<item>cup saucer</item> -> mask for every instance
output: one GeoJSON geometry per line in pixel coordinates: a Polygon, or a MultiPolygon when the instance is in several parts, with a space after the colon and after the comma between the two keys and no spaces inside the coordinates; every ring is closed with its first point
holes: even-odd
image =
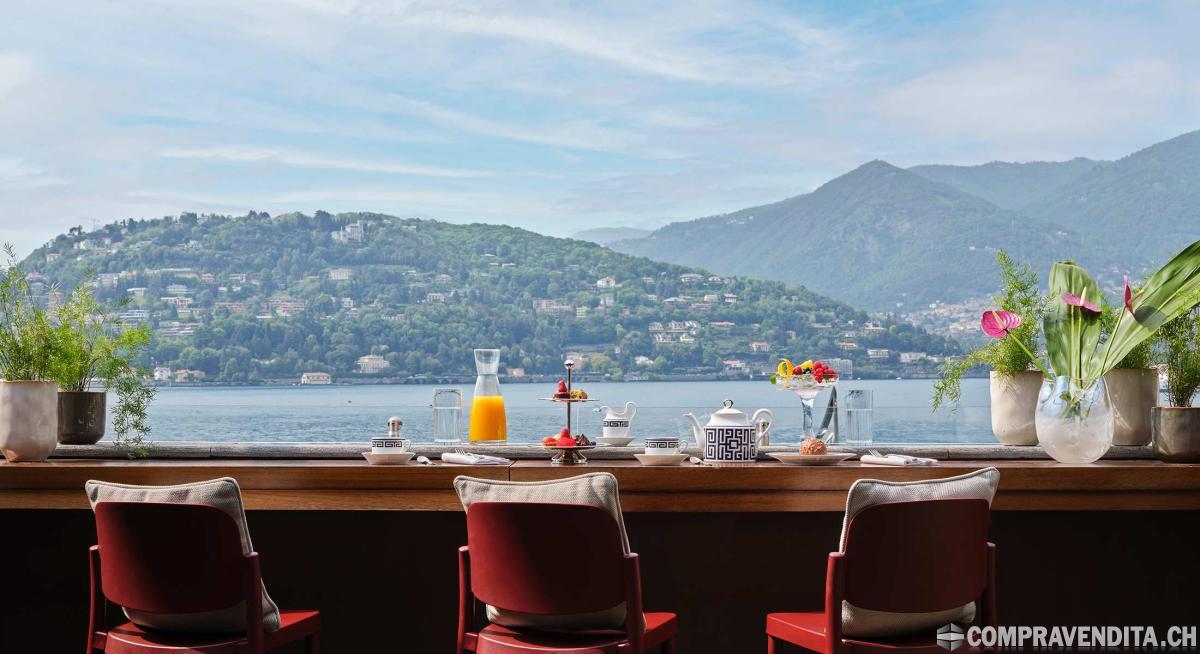
{"type": "Polygon", "coordinates": [[[642,465],[649,466],[671,466],[678,465],[689,458],[687,454],[653,454],[637,453],[633,455],[642,465]]]}
{"type": "Polygon", "coordinates": [[[415,452],[407,451],[382,454],[373,453],[369,451],[366,451],[361,454],[371,465],[403,465],[408,463],[415,457],[415,452]]]}

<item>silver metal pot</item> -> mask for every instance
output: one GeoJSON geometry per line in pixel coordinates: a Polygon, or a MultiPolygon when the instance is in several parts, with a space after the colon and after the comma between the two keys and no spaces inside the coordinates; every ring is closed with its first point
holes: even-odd
{"type": "Polygon", "coordinates": [[[1163,461],[1175,463],[1191,463],[1200,462],[1200,407],[1153,407],[1152,412],[1152,445],[1156,456],[1163,461]]]}

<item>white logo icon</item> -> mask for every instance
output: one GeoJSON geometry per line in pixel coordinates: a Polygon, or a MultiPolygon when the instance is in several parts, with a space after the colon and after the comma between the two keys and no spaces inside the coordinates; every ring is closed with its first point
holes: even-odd
{"type": "Polygon", "coordinates": [[[965,636],[962,629],[959,625],[951,623],[937,629],[937,644],[942,648],[953,651],[964,644],[965,636]]]}

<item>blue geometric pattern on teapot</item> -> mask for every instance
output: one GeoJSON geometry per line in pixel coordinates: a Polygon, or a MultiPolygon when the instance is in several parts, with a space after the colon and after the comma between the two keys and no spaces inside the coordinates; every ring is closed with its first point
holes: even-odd
{"type": "Polygon", "coordinates": [[[751,427],[707,427],[705,431],[705,439],[704,458],[708,460],[730,462],[747,462],[755,460],[756,454],[757,438],[755,429],[751,427]]]}

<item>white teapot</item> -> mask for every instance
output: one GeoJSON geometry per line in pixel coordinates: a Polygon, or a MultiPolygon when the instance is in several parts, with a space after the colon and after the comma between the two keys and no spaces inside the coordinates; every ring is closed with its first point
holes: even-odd
{"type": "Polygon", "coordinates": [[[625,438],[629,436],[630,429],[632,420],[636,414],[636,405],[631,401],[626,403],[624,409],[620,410],[605,406],[601,406],[599,410],[604,414],[602,422],[603,434],[604,438],[625,438]]]}
{"type": "Polygon", "coordinates": [[[705,427],[701,427],[696,417],[692,413],[683,414],[691,423],[696,441],[706,460],[717,462],[747,462],[754,461],[757,453],[757,445],[762,434],[768,430],[774,417],[769,409],[763,408],[755,412],[752,418],[748,418],[744,412],[733,408],[733,400],[725,399],[723,408],[713,413],[705,427]]]}

